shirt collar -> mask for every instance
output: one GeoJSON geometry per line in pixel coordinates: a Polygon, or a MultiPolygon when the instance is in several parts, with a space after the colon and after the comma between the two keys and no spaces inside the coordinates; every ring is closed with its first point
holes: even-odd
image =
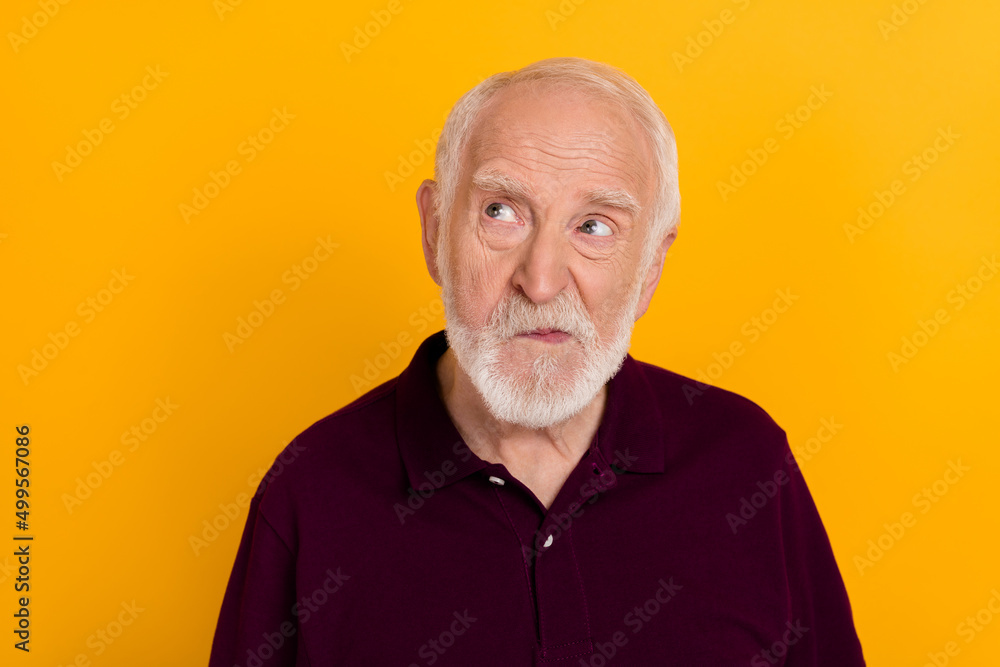
{"type": "MultiPolygon", "coordinates": [[[[439,394],[436,370],[438,359],[449,347],[443,330],[431,335],[422,342],[406,369],[398,376],[396,387],[396,420],[397,442],[413,490],[437,489],[446,486],[490,465],[468,449],[451,419],[439,394]]],[[[655,396],[641,363],[627,354],[622,367],[609,382],[604,414],[591,448],[597,448],[604,459],[615,467],[615,472],[642,473],[664,472],[663,419],[655,396]]]]}

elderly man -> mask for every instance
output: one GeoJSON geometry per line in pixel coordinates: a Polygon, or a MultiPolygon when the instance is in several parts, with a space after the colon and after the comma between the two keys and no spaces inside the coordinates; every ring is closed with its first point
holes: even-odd
{"type": "Polygon", "coordinates": [[[435,177],[417,191],[425,259],[432,278],[442,289],[447,327],[424,340],[404,372],[308,428],[291,443],[296,455],[278,459],[254,498],[222,607],[211,653],[211,667],[282,665],[641,666],[864,665],[847,595],[826,534],[783,431],[760,407],[741,396],[635,360],[628,354],[632,325],[648,308],[680,220],[675,146],[671,127],[647,93],[632,78],[605,64],[559,57],[485,79],[455,104],[437,147],[435,177]]]}

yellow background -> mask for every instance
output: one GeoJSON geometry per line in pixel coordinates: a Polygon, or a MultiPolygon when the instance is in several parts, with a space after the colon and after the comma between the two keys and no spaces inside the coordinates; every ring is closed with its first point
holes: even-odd
{"type": "Polygon", "coordinates": [[[959,310],[955,293],[998,251],[998,5],[994,3],[714,0],[662,3],[595,0],[491,3],[417,1],[332,3],[247,0],[224,9],[210,0],[162,3],[72,0],[48,18],[37,1],[7,0],[0,11],[3,137],[0,268],[4,297],[0,426],[3,460],[0,540],[12,545],[14,425],[32,426],[32,652],[12,649],[12,546],[0,557],[2,664],[69,665],[80,654],[99,665],[204,665],[246,510],[196,552],[189,540],[256,485],[252,478],[303,428],[357,397],[366,366],[404,332],[412,337],[387,367],[370,373],[378,385],[403,369],[421,339],[443,325],[439,316],[422,323],[438,297],[420,252],[414,189],[433,172],[428,143],[461,93],[492,73],[554,55],[578,55],[618,65],[645,86],[673,124],[679,148],[682,224],[650,312],[637,324],[633,356],[741,393],[763,406],[810,457],[802,466],[841,565],[869,665],[922,665],[953,640],[960,651],[948,664],[994,666],[1000,657],[1000,616],[965,641],[958,624],[985,607],[1000,580],[998,552],[997,393],[1000,279],[988,279],[959,310]],[[277,288],[285,299],[243,343],[228,345],[224,336],[277,288]],[[180,209],[233,159],[241,171],[187,222],[180,209]],[[779,148],[724,200],[718,186],[771,137],[779,148]],[[844,230],[898,178],[906,190],[859,236],[844,230]],[[114,127],[68,174],[52,167],[106,118],[114,127]],[[868,568],[855,564],[905,511],[917,521],[868,568]],[[120,465],[70,512],[65,498],[118,449],[120,465]],[[970,469],[922,514],[913,497],[943,478],[951,460],[970,469]],[[948,129],[958,136],[914,182],[903,168],[948,129]],[[327,237],[338,247],[296,289],[286,277],[327,237]],[[250,162],[244,142],[268,126],[276,109],[295,115],[250,162]],[[80,328],[36,376],[20,372],[72,321],[80,328]],[[830,94],[788,138],[777,124],[823,86],[830,94]],[[948,318],[905,364],[889,361],[940,310],[948,318]],[[143,610],[110,646],[93,640],[132,600],[143,610]],[[799,298],[753,341],[748,334],[779,291],[799,298]],[[132,452],[120,437],[143,422],[157,428],[132,452]],[[122,268],[133,277],[120,293],[102,292],[122,268]],[[178,405],[162,423],[152,421],[158,399],[178,405]],[[825,418],[843,425],[833,437],[814,441],[825,418]],[[78,304],[111,297],[91,319],[78,304]],[[743,354],[719,363],[734,342],[744,343],[743,354]],[[139,100],[122,119],[122,94],[139,100]]]}

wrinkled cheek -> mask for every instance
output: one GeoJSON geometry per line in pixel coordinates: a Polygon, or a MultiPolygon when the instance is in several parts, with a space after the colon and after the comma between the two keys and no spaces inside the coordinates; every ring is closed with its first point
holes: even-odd
{"type": "Polygon", "coordinates": [[[505,293],[510,279],[509,272],[488,253],[478,248],[471,251],[459,253],[455,260],[460,269],[456,272],[458,281],[456,293],[463,313],[469,323],[475,326],[485,323],[505,293]]]}
{"type": "Polygon", "coordinates": [[[590,314],[599,340],[603,343],[609,342],[617,333],[617,323],[623,312],[630,305],[631,293],[627,290],[620,290],[603,301],[602,305],[597,312],[590,314]]]}

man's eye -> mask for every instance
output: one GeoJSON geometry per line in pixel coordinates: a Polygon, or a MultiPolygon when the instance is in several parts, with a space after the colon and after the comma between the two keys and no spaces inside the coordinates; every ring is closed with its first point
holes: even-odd
{"type": "Polygon", "coordinates": [[[607,236],[612,234],[611,228],[606,224],[598,220],[593,219],[589,219],[582,224],[579,228],[587,234],[597,236],[607,236]]]}
{"type": "Polygon", "coordinates": [[[512,208],[506,204],[498,203],[491,203],[486,207],[485,212],[489,217],[506,222],[516,222],[516,216],[512,208]]]}

